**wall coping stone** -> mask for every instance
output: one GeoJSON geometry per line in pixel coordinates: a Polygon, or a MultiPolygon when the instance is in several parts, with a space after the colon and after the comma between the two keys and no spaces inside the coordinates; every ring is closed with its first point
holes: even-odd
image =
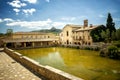
{"type": "Polygon", "coordinates": [[[82,79],[70,74],[60,70],[47,65],[44,67],[48,69],[50,70],[51,70],[51,71],[63,76],[68,78],[72,80],[84,80],[82,79]]]}
{"type": "Polygon", "coordinates": [[[33,61],[35,60],[28,58],[30,57],[22,56],[24,58],[35,64],[39,65],[40,64],[36,61],[33,61]]]}
{"type": "Polygon", "coordinates": [[[13,52],[16,54],[20,56],[21,56],[23,55],[17,52],[13,52]]]}

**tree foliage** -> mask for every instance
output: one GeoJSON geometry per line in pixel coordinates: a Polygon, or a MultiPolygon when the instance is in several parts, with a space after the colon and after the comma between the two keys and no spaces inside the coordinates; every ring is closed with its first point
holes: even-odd
{"type": "Polygon", "coordinates": [[[116,40],[120,40],[120,28],[116,30],[116,40]]]}
{"type": "Polygon", "coordinates": [[[0,37],[2,37],[6,34],[0,33],[0,37]]]}
{"type": "Polygon", "coordinates": [[[120,38],[119,35],[120,35],[120,31],[118,29],[116,33],[115,24],[113,21],[112,17],[110,13],[108,13],[107,22],[106,23],[106,27],[103,25],[102,25],[91,31],[91,35],[94,42],[98,42],[103,41],[111,42],[111,40],[115,40],[120,38]]]}
{"type": "Polygon", "coordinates": [[[94,42],[97,42],[105,40],[101,37],[101,32],[106,30],[106,27],[103,25],[101,25],[96,28],[92,30],[90,34],[94,42]]]}
{"type": "Polygon", "coordinates": [[[110,38],[112,35],[113,30],[115,32],[116,31],[115,27],[115,23],[113,21],[112,17],[110,13],[108,13],[107,21],[106,26],[108,30],[109,28],[110,34],[110,38]]]}
{"type": "Polygon", "coordinates": [[[109,29],[105,29],[107,30],[101,32],[101,36],[103,40],[103,41],[107,42],[111,41],[110,34],[110,33],[109,29]]]}

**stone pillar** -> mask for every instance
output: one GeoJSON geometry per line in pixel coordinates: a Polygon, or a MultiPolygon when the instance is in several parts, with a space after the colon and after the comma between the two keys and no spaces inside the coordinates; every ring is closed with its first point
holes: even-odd
{"type": "Polygon", "coordinates": [[[41,46],[43,46],[43,43],[41,41],[41,46]]]}
{"type": "Polygon", "coordinates": [[[14,42],[14,47],[17,48],[16,42],[15,44],[14,42]]]}
{"type": "Polygon", "coordinates": [[[24,47],[26,47],[26,42],[24,42],[24,47]]]}
{"type": "Polygon", "coordinates": [[[32,44],[33,49],[35,45],[33,41],[32,44]]]}
{"type": "Polygon", "coordinates": [[[6,44],[8,43],[4,43],[4,48],[6,48],[6,44]]]}

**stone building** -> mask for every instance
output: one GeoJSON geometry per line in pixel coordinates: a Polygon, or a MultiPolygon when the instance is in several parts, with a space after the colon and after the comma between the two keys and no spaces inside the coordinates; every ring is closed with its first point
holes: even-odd
{"type": "Polygon", "coordinates": [[[88,20],[84,20],[84,25],[72,25],[68,24],[65,26],[60,34],[60,40],[62,45],[88,45],[92,44],[93,40],[92,42],[92,37],[90,35],[91,30],[95,29],[97,26],[90,24],[90,26],[88,26],[88,20]]]}
{"type": "Polygon", "coordinates": [[[32,48],[37,47],[52,46],[56,44],[58,44],[59,40],[55,35],[55,34],[50,33],[46,33],[34,32],[15,32],[17,33],[13,33],[11,36],[4,39],[3,40],[3,44],[4,42],[5,46],[15,48],[21,48],[34,47],[32,48]]]}

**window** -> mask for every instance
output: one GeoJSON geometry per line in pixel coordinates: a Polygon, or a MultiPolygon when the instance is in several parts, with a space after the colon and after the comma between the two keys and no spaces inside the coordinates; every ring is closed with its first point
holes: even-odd
{"type": "Polygon", "coordinates": [[[79,40],[81,40],[81,36],[79,36],[79,40]]]}
{"type": "Polygon", "coordinates": [[[66,34],[67,32],[67,36],[69,36],[69,32],[67,30],[66,34]]]}

